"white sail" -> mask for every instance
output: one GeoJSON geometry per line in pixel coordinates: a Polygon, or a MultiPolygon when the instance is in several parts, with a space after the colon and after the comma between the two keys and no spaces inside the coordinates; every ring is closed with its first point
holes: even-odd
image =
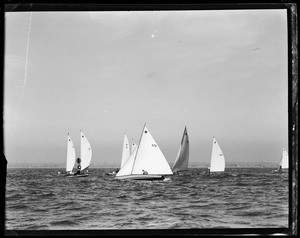
{"type": "Polygon", "coordinates": [[[136,147],[124,164],[121,168],[116,175],[116,177],[120,176],[129,175],[131,174],[132,169],[137,150],[137,147],[136,147]]]}
{"type": "Polygon", "coordinates": [[[279,167],[280,165],[282,169],[288,169],[289,165],[288,157],[288,153],[284,147],[283,149],[282,155],[281,162],[280,160],[279,167]]]}
{"type": "Polygon", "coordinates": [[[178,153],[173,166],[172,171],[174,172],[187,170],[189,157],[189,141],[186,126],[183,135],[178,153]]]}
{"type": "Polygon", "coordinates": [[[137,147],[131,155],[124,165],[117,174],[116,177],[127,175],[134,175],[138,174],[139,175],[143,174],[143,170],[147,171],[149,175],[162,175],[173,174],[167,161],[148,129],[144,126],[142,135],[141,136],[140,141],[137,147]]]}
{"type": "Polygon", "coordinates": [[[221,149],[218,143],[215,138],[213,138],[213,142],[211,158],[210,168],[210,172],[221,172],[225,170],[225,159],[221,149]]]}
{"type": "Polygon", "coordinates": [[[167,161],[154,139],[145,125],[144,128],[139,144],[137,148],[137,152],[136,156],[132,170],[132,174],[143,174],[142,170],[144,170],[148,172],[148,174],[173,174],[167,161]]]}
{"type": "Polygon", "coordinates": [[[132,140],[131,149],[131,153],[133,153],[133,152],[137,146],[137,145],[133,139],[132,140]]]}
{"type": "Polygon", "coordinates": [[[89,166],[91,162],[92,154],[92,150],[89,142],[81,130],[81,171],[89,167],[89,166]]]}
{"type": "Polygon", "coordinates": [[[128,138],[125,132],[123,144],[122,156],[121,163],[121,168],[129,157],[130,155],[130,148],[128,138]]]}
{"type": "Polygon", "coordinates": [[[66,172],[70,172],[72,171],[75,164],[76,157],[74,144],[73,143],[69,135],[69,133],[68,133],[67,150],[67,155],[66,168],[66,172]]]}

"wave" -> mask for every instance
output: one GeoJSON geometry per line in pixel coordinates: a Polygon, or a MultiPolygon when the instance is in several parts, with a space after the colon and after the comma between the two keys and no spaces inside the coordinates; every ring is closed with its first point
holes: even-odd
{"type": "Polygon", "coordinates": [[[31,207],[29,205],[21,204],[13,204],[8,206],[7,205],[8,209],[11,209],[22,210],[27,211],[25,210],[31,207]]]}
{"type": "Polygon", "coordinates": [[[284,175],[272,174],[271,170],[262,172],[261,169],[244,169],[231,171],[226,176],[218,177],[197,175],[203,171],[191,170],[189,174],[167,177],[162,181],[152,182],[115,180],[111,177],[100,175],[106,170],[100,169],[90,171],[94,174],[81,180],[72,180],[57,176],[57,169],[31,169],[23,170],[14,169],[14,176],[7,177],[6,202],[6,225],[7,229],[108,229],[131,229],[190,228],[242,227],[255,227],[262,224],[272,226],[288,226],[288,177],[284,175]],[[47,179],[43,180],[45,173],[47,173],[47,179]]]}
{"type": "Polygon", "coordinates": [[[37,225],[33,224],[35,225],[30,225],[25,229],[30,230],[46,230],[50,228],[50,226],[46,225],[37,225]]]}
{"type": "Polygon", "coordinates": [[[62,220],[58,221],[54,221],[50,222],[50,225],[53,226],[75,226],[79,224],[79,222],[75,222],[74,220],[62,220]]]}

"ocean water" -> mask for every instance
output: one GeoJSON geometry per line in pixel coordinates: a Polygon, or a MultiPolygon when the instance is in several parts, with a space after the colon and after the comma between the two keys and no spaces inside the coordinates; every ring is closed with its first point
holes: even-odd
{"type": "Polygon", "coordinates": [[[130,181],[118,180],[104,174],[114,169],[89,168],[89,177],[71,178],[58,175],[58,171],[63,171],[63,169],[51,168],[9,168],[7,172],[6,193],[6,211],[5,230],[87,230],[150,229],[231,228],[287,228],[289,208],[288,173],[274,173],[274,168],[226,168],[227,173],[219,176],[210,176],[202,174],[206,169],[198,168],[190,168],[186,174],[171,176],[162,181],[130,181]]]}

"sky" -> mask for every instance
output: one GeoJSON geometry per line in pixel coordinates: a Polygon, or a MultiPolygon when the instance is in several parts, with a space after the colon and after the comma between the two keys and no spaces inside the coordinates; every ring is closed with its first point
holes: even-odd
{"type": "Polygon", "coordinates": [[[251,162],[266,162],[279,163],[283,147],[288,148],[288,63],[287,40],[287,13],[285,9],[265,10],[204,10],[182,11],[122,11],[82,12],[5,12],[4,118],[4,137],[5,155],[9,165],[15,163],[65,163],[68,132],[74,143],[77,155],[80,155],[80,129],[86,135],[92,147],[93,154],[91,166],[120,164],[124,134],[138,142],[145,123],[170,165],[175,162],[185,125],[190,139],[190,154],[189,163],[209,163],[212,149],[212,137],[216,138],[223,152],[226,162],[246,163],[251,162]]]}

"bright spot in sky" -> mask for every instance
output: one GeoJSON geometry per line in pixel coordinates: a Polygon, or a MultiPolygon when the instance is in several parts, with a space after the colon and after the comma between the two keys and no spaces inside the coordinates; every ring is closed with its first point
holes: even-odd
{"type": "Polygon", "coordinates": [[[153,38],[156,36],[153,34],[150,36],[153,38]]]}

